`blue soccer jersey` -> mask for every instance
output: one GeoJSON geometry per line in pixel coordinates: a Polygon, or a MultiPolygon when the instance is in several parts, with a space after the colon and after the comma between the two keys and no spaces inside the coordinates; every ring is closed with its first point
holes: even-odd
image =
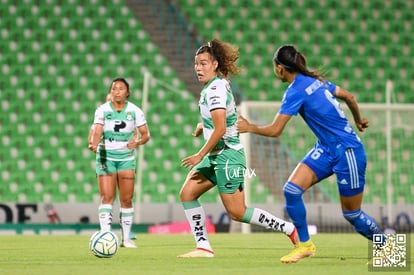
{"type": "Polygon", "coordinates": [[[312,77],[298,74],[293,82],[287,88],[284,95],[279,113],[289,115],[296,115],[299,113],[316,136],[320,144],[333,153],[339,143],[346,148],[355,148],[361,146],[361,142],[359,138],[352,128],[338,102],[333,94],[335,90],[336,85],[328,81],[323,82],[312,77]]]}

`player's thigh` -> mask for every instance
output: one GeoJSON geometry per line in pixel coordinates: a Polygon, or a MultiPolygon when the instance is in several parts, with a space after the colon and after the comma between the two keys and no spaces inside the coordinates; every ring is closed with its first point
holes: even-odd
{"type": "Polygon", "coordinates": [[[205,176],[199,172],[194,170],[191,170],[188,174],[184,183],[180,191],[180,197],[181,201],[190,201],[198,199],[200,196],[212,188],[216,185],[205,176]]]}
{"type": "Polygon", "coordinates": [[[299,186],[303,189],[306,190],[316,183],[332,175],[333,173],[333,166],[332,159],[328,151],[324,148],[318,145],[315,145],[302,160],[297,166],[291,174],[288,180],[294,183],[299,186]]]}
{"type": "Polygon", "coordinates": [[[118,184],[119,193],[121,201],[127,199],[132,199],[134,193],[135,177],[135,171],[133,170],[121,170],[117,172],[118,184]]]}
{"type": "Polygon", "coordinates": [[[116,193],[117,175],[115,174],[104,174],[100,175],[97,175],[100,194],[102,198],[102,203],[112,203],[114,200],[116,193]]]}
{"type": "Polygon", "coordinates": [[[314,184],[318,182],[318,178],[315,173],[307,164],[303,163],[299,163],[293,171],[289,177],[288,180],[289,181],[300,187],[305,191],[311,187],[314,184]]]}
{"type": "Polygon", "coordinates": [[[349,196],[345,196],[341,195],[340,197],[341,207],[342,211],[354,211],[360,209],[361,207],[363,196],[363,192],[361,191],[360,193],[355,195],[349,196]]]}

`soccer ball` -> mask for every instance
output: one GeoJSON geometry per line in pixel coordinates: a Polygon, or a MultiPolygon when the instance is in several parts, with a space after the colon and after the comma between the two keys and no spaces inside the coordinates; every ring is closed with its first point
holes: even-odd
{"type": "Polygon", "coordinates": [[[91,237],[89,243],[89,247],[93,254],[98,257],[103,258],[109,258],[113,256],[117,253],[119,246],[119,242],[117,237],[116,234],[111,231],[96,231],[91,237]]]}

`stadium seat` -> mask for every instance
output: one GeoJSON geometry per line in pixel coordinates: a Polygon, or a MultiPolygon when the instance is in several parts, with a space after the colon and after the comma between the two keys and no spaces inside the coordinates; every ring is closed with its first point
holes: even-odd
{"type": "MultiPolygon", "coordinates": [[[[4,106],[9,105],[8,115],[0,121],[4,135],[1,141],[12,158],[5,162],[11,171],[16,171],[19,161],[34,170],[31,183],[40,182],[44,187],[38,192],[20,197],[27,200],[44,200],[47,193],[51,200],[66,201],[73,199],[80,201],[94,201],[94,195],[84,195],[84,184],[68,193],[48,188],[62,181],[76,182],[78,176],[85,183],[96,181],[91,164],[93,157],[83,145],[96,108],[104,101],[110,79],[120,75],[133,82],[134,92],[130,100],[140,105],[143,82],[142,71],[147,70],[165,84],[180,83],[176,87],[180,92],[174,92],[157,82],[150,87],[148,119],[153,139],[145,148],[145,157],[148,164],[143,177],[149,185],[144,197],[150,201],[172,200],[186,174],[176,164],[184,153],[191,153],[198,143],[191,138],[197,112],[192,96],[181,97],[182,84],[150,38],[125,4],[98,6],[74,0],[63,5],[57,4],[52,8],[34,3],[19,5],[4,0],[5,12],[0,20],[1,35],[0,48],[1,71],[7,80],[0,88],[5,91],[4,106]],[[173,182],[162,196],[158,196],[156,189],[150,189],[155,183],[168,180],[173,182]],[[159,168],[159,163],[183,176],[168,179],[159,168]],[[14,98],[25,104],[26,113],[15,107],[14,98]],[[10,138],[15,131],[23,135],[23,139],[10,138]],[[157,148],[164,148],[158,159],[154,153],[157,148]],[[81,171],[83,175],[76,175],[75,171],[81,171]],[[178,138],[185,132],[189,132],[182,138],[178,138]]],[[[306,54],[309,65],[315,68],[322,65],[334,74],[334,81],[357,93],[360,102],[385,102],[385,79],[394,79],[397,100],[406,103],[414,103],[414,94],[406,92],[414,89],[411,37],[411,9],[407,1],[398,0],[389,2],[347,0],[343,1],[239,1],[229,3],[230,8],[223,8],[218,0],[202,7],[194,7],[194,1],[182,1],[179,6],[203,39],[210,39],[214,36],[235,42],[241,49],[240,63],[244,70],[242,75],[234,78],[249,100],[274,100],[280,97],[272,91],[283,86],[273,77],[271,58],[279,44],[294,43],[306,54]]],[[[296,136],[290,135],[286,143],[297,159],[309,145],[306,139],[294,152],[296,136]]],[[[27,175],[12,172],[5,183],[10,186],[27,180],[27,175]]],[[[404,156],[413,164],[412,145],[403,143],[404,156]]],[[[2,198],[18,200],[20,191],[7,192],[5,188],[2,198]]],[[[372,149],[373,158],[381,154],[383,148],[379,140],[372,149]]],[[[384,177],[377,168],[373,168],[374,176],[383,184],[384,177]]],[[[206,201],[217,201],[217,193],[208,193],[206,201]]],[[[373,197],[383,202],[381,191],[373,190],[373,197]]],[[[413,202],[407,195],[403,200],[413,202]]]]}
{"type": "MultiPolygon", "coordinates": [[[[97,192],[97,187],[94,183],[91,193],[86,192],[84,183],[96,181],[91,165],[92,155],[88,154],[84,157],[84,142],[96,107],[103,102],[107,89],[106,82],[119,75],[123,75],[134,84],[134,90],[140,90],[143,82],[140,66],[144,66],[167,83],[176,82],[174,72],[168,66],[165,59],[151,42],[149,37],[125,5],[96,8],[90,5],[78,5],[75,0],[65,5],[57,5],[52,9],[36,5],[18,5],[8,4],[10,12],[0,20],[1,26],[14,25],[18,16],[16,28],[4,28],[1,34],[4,39],[0,44],[2,65],[6,63],[8,67],[2,67],[3,73],[8,76],[9,84],[13,91],[20,89],[25,92],[21,98],[32,113],[10,113],[16,124],[24,123],[27,127],[25,136],[29,137],[30,146],[26,146],[26,140],[11,139],[9,134],[3,138],[11,152],[10,169],[14,170],[15,160],[35,158],[34,162],[26,162],[26,167],[32,171],[28,174],[10,173],[7,177],[6,187],[15,182],[40,182],[43,187],[33,194],[19,189],[13,192],[2,191],[6,200],[18,201],[19,200],[42,201],[46,198],[52,201],[66,201],[73,200],[81,202],[94,200],[92,193],[97,192]],[[67,186],[66,190],[50,188],[52,186],[62,186],[61,181],[69,183],[80,182],[78,186],[67,186]],[[95,93],[91,102],[82,100],[92,89],[95,93]],[[49,102],[46,109],[44,102],[49,102]],[[12,67],[17,61],[19,65],[12,67]]],[[[177,112],[177,107],[169,101],[159,102],[150,96],[150,101],[158,103],[162,122],[170,116],[162,111],[168,108],[172,112],[177,112]]],[[[175,126],[173,135],[180,132],[178,122],[185,126],[185,119],[174,120],[175,126]]],[[[187,110],[193,97],[177,100],[187,110]]],[[[151,157],[153,148],[157,148],[162,139],[152,141],[158,145],[146,149],[151,157]]],[[[11,132],[16,131],[14,124],[2,123],[8,127],[11,132]]],[[[132,100],[139,102],[139,94],[134,92],[132,100]]],[[[158,128],[149,126],[156,137],[158,128]]],[[[155,110],[150,110],[146,117],[150,117],[155,110]]],[[[157,91],[161,87],[152,87],[151,91],[157,91]]],[[[146,177],[151,182],[158,178],[146,177]]],[[[149,157],[150,162],[156,161],[149,157]]]]}

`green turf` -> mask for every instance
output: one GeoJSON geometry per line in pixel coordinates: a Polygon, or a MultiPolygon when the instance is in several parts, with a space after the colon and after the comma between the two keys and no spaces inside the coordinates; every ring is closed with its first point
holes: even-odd
{"type": "Polygon", "coordinates": [[[176,255],[190,251],[194,247],[192,235],[159,235],[139,234],[137,242],[139,247],[135,249],[129,249],[121,248],[112,259],[101,259],[92,255],[88,248],[89,235],[59,236],[0,236],[0,274],[20,274],[94,274],[98,275],[107,274],[188,274],[256,274],[328,274],[340,275],[375,274],[379,272],[368,272],[367,262],[368,258],[368,242],[358,234],[319,234],[312,237],[317,247],[317,256],[305,259],[296,264],[283,264],[279,262],[280,257],[288,253],[292,248],[289,241],[282,233],[255,233],[249,235],[237,234],[218,234],[210,235],[210,239],[216,254],[216,258],[200,259],[176,259],[176,255]]]}

